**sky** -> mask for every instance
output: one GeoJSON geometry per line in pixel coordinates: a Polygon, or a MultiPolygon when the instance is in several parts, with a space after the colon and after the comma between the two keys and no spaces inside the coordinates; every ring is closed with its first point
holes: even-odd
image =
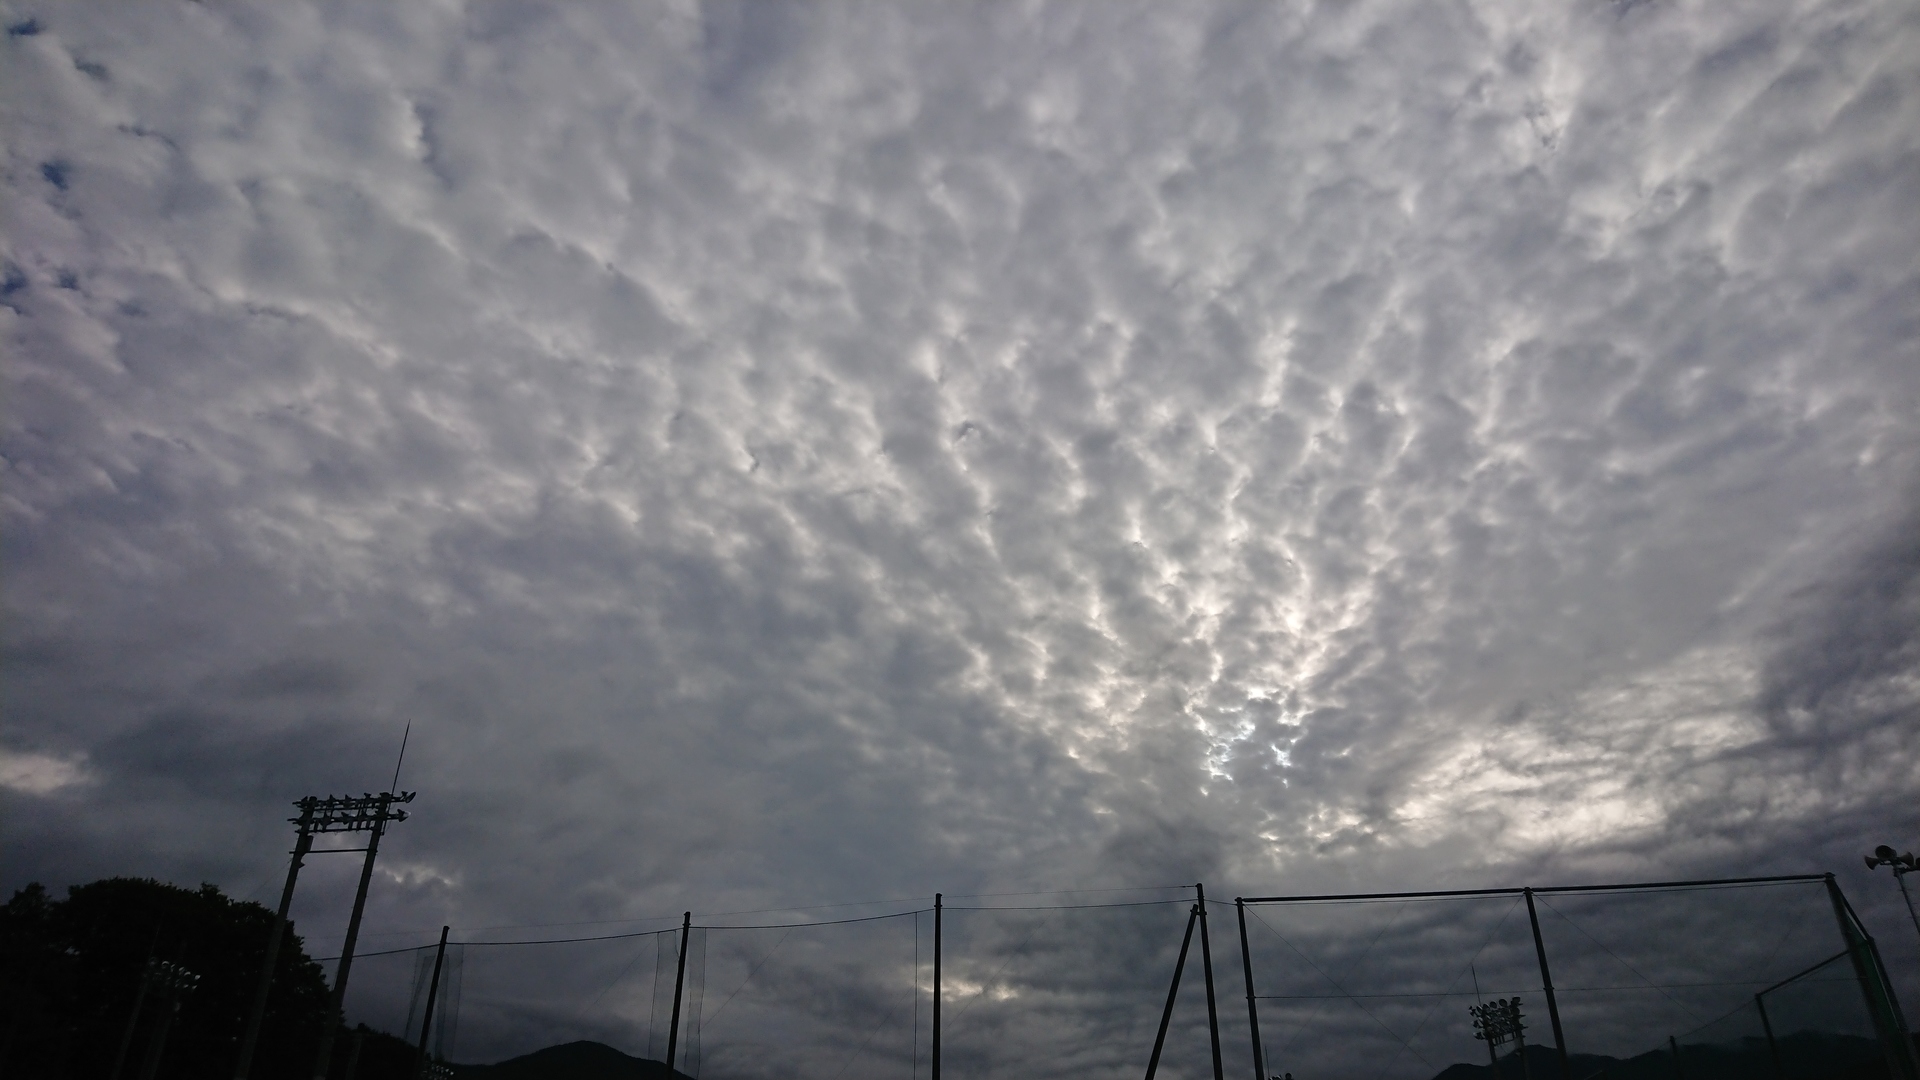
{"type": "MultiPolygon", "coordinates": [[[[3,0],[0,405],[0,888],[138,874],[275,902],[296,797],[385,789],[410,723],[400,787],[420,794],[383,843],[361,946],[623,934],[698,922],[796,922],[962,905],[1166,902],[1135,908],[947,914],[955,1075],[1142,1069],[1191,896],[1462,888],[1835,871],[1918,1009],[1920,952],[1891,877],[1859,856],[1920,834],[1920,11],[1894,0],[1293,2],[40,4],[3,0]]],[[[703,1076],[925,1075],[931,915],[831,928],[709,933],[708,1008],[738,983],[731,1021],[705,1027],[703,1076]]],[[[468,951],[456,1058],[485,1061],[578,1037],[646,1052],[656,959],[653,938],[468,951]]],[[[1685,974],[1724,961],[1769,981],[1838,947],[1816,886],[1542,912],[1569,963],[1639,947],[1685,974]]],[[[1456,978],[1482,922],[1372,908],[1272,927],[1260,971],[1401,986],[1456,978]],[[1422,972],[1371,972],[1360,948],[1386,937],[1422,972]]],[[[1420,1077],[1479,1054],[1455,1000],[1422,1033],[1353,999],[1295,1032],[1287,1060],[1337,1075],[1341,1023],[1390,1034],[1382,1075],[1420,1077]]],[[[338,950],[357,871],[350,857],[312,860],[293,913],[315,956],[338,950]]],[[[1250,1063],[1232,907],[1210,909],[1230,1071],[1250,1063]]],[[[357,964],[348,1015],[399,1026],[411,956],[357,964]]],[[[1613,1053],[1666,1037],[1598,995],[1571,1042],[1613,1053]]],[[[1167,1075],[1210,1071],[1189,980],[1167,1075]]]]}

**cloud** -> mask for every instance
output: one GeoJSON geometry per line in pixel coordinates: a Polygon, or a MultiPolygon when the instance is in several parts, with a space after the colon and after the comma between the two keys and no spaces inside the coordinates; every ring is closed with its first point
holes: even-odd
{"type": "MultiPolygon", "coordinates": [[[[1059,4],[916,12],[756,5],[145,8],[131,14],[10,7],[3,460],[7,761],[86,762],[86,805],[37,778],[16,784],[7,882],[129,872],[248,888],[277,879],[289,799],[385,784],[406,722],[417,815],[394,831],[368,931],[622,920],[924,894],[1213,882],[1217,893],[1851,866],[1862,838],[1911,828],[1913,406],[1916,400],[1913,19],[1893,4],[1290,7],[1059,4]]],[[[1159,995],[1178,918],[1107,934],[1062,917],[1052,952],[993,919],[971,955],[1027,974],[964,973],[1090,1040],[1141,1039],[1132,997],[1159,995]]],[[[495,1056],[579,1031],[629,1039],[639,1007],[606,987],[631,957],[473,962],[462,1054],[495,1056]]],[[[849,949],[816,1035],[837,1062],[889,1024],[902,935],[849,949]]],[[[302,884],[300,919],[333,928],[353,875],[325,868],[302,884]]],[[[1010,1008],[978,1033],[980,1054],[1044,1040],[1010,1008]]],[[[367,975],[365,1015],[403,1009],[367,975]]],[[[796,960],[770,988],[829,978],[796,960]]]]}
{"type": "Polygon", "coordinates": [[[0,757],[0,786],[20,794],[42,796],[89,782],[91,778],[85,762],[60,758],[45,754],[9,752],[0,757]]]}

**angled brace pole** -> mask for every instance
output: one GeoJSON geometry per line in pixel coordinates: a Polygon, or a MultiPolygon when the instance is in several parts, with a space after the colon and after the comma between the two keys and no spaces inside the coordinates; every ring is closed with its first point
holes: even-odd
{"type": "Polygon", "coordinates": [[[1920,1062],[1916,1062],[1914,1045],[1878,954],[1877,945],[1860,921],[1841,891],[1833,874],[1825,874],[1825,883],[1843,941],[1859,982],[1864,1004],[1886,1056],[1889,1075],[1897,1080],[1920,1080],[1920,1062]]]}
{"type": "Polygon", "coordinates": [[[1179,952],[1174,974],[1153,1049],[1144,1080],[1154,1080],[1161,1057],[1181,979],[1196,923],[1200,915],[1200,907],[1197,903],[1192,909],[1179,952]]]}
{"type": "Polygon", "coordinates": [[[1784,1068],[1777,1043],[1764,1002],[1764,992],[1754,994],[1754,1001],[1768,1048],[1776,1080],[1785,1080],[1784,1068]]]}
{"type": "Polygon", "coordinates": [[[1551,979],[1546,952],[1534,901],[1534,889],[1529,888],[1522,890],[1528,910],[1535,947],[1543,982],[1543,989],[1556,1046],[1561,1080],[1571,1080],[1570,1066],[1555,994],[1551,979]]]}
{"type": "Polygon", "coordinates": [[[1235,903],[1248,1009],[1253,1061],[1256,1080],[1267,1080],[1258,1025],[1255,990],[1245,918],[1245,904],[1243,899],[1235,898],[1235,903]]]}
{"type": "Polygon", "coordinates": [[[264,1018],[297,879],[304,859],[311,850],[313,839],[311,829],[314,807],[311,799],[302,799],[301,816],[297,819],[298,835],[271,934],[268,940],[261,973],[242,1039],[235,1071],[235,1080],[247,1080],[264,1018]]]}

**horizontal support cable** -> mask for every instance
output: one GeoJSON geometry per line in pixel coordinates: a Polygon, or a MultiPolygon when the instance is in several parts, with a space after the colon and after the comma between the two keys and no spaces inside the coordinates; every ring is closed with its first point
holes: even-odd
{"type": "MultiPolygon", "coordinates": [[[[1774,876],[1536,887],[1530,890],[1537,894],[1552,894],[1716,887],[1735,887],[1773,884],[1822,882],[1826,880],[1824,873],[1774,876]]],[[[1528,890],[1524,886],[1483,889],[1404,891],[1398,892],[1263,896],[1236,898],[1247,904],[1265,904],[1432,899],[1521,895],[1528,890]]]]}

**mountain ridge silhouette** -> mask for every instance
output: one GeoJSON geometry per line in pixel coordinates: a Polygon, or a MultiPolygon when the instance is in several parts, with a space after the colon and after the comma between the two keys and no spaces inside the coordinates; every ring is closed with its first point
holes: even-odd
{"type": "Polygon", "coordinates": [[[693,1080],[685,1074],[668,1068],[663,1062],[631,1056],[604,1044],[587,1039],[548,1047],[494,1064],[451,1066],[455,1080],[693,1080]]]}

